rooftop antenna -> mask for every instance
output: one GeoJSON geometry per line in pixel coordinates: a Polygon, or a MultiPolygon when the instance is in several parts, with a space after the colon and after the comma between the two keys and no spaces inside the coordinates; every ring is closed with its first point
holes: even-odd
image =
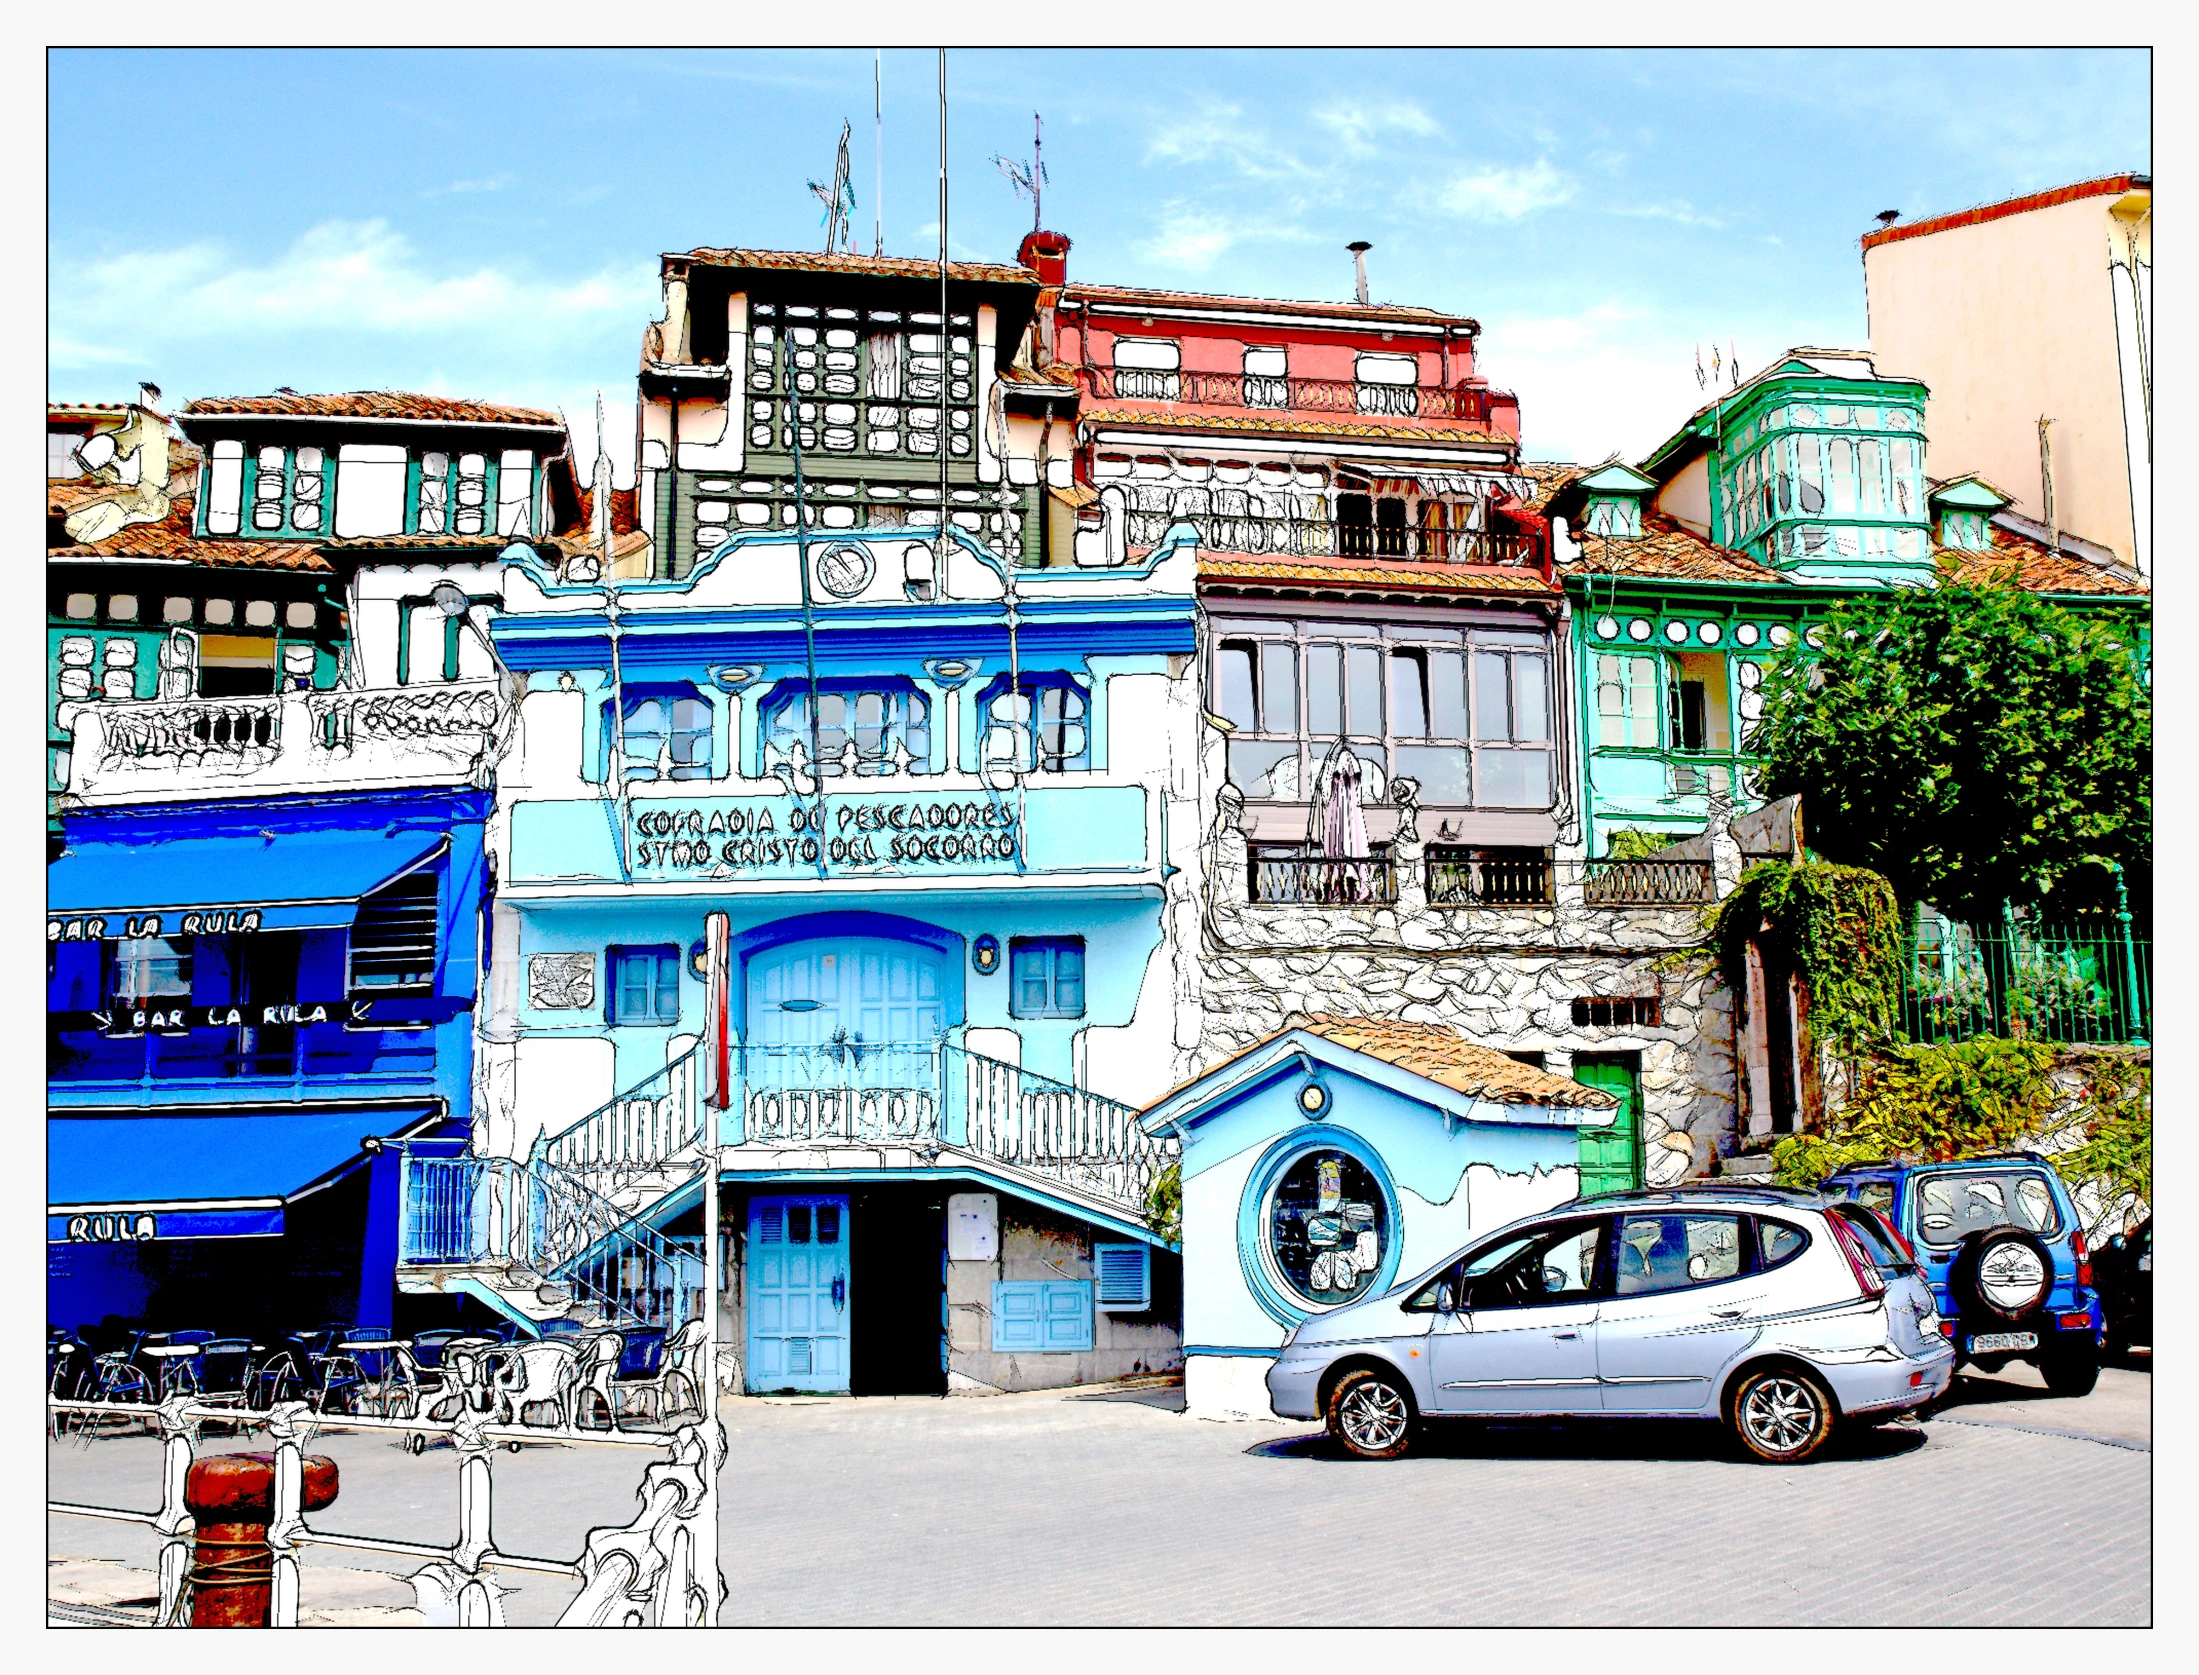
{"type": "Polygon", "coordinates": [[[1876,213],[1875,219],[1880,223],[1882,228],[1890,228],[1900,217],[1901,211],[1888,209],[1876,213]]]}
{"type": "Polygon", "coordinates": [[[830,187],[812,180],[808,183],[810,191],[826,205],[826,255],[838,250],[852,251],[851,213],[855,205],[850,176],[849,143],[851,124],[844,120],[842,133],[839,139],[834,177],[830,187]]]}
{"type": "Polygon", "coordinates": [[[1355,291],[1357,303],[1363,306],[1368,304],[1369,297],[1364,254],[1373,247],[1366,241],[1353,241],[1346,247],[1354,256],[1355,276],[1355,291]]]}
{"type": "Polygon", "coordinates": [[[883,257],[882,208],[883,149],[882,144],[882,49],[874,49],[874,110],[876,171],[874,189],[874,256],[883,257]]]}
{"type": "Polygon", "coordinates": [[[1034,136],[1033,155],[1028,169],[1020,163],[995,154],[992,159],[996,165],[1007,177],[1018,194],[1032,199],[1034,214],[1034,232],[1042,228],[1042,191],[1047,178],[1042,159],[1042,118],[1034,111],[1034,136]]]}

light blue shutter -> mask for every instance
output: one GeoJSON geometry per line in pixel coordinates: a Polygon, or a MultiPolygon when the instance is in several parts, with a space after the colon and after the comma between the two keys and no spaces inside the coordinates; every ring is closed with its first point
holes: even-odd
{"type": "Polygon", "coordinates": [[[1150,1247],[1135,1243],[1113,1244],[1096,1243],[1094,1249],[1096,1280],[1096,1307],[1102,1311],[1140,1312],[1150,1307],[1150,1247]]]}
{"type": "Polygon", "coordinates": [[[993,1289],[993,1350],[999,1352],[1043,1349],[1042,1286],[1035,1282],[997,1282],[993,1289]]]}
{"type": "Polygon", "coordinates": [[[1091,1284],[1079,1281],[1045,1284],[1045,1349],[1052,1351],[1079,1351],[1092,1349],[1094,1331],[1091,1284]]]}

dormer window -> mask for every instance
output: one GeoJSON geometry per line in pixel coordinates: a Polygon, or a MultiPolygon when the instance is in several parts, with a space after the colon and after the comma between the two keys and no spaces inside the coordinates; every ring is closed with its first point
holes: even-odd
{"type": "Polygon", "coordinates": [[[1617,498],[1594,498],[1589,501],[1584,529],[1588,534],[1617,539],[1638,539],[1642,536],[1641,508],[1637,500],[1617,498]]]}
{"type": "Polygon", "coordinates": [[[1973,551],[1986,550],[1989,545],[1988,525],[1984,515],[1975,510],[1949,509],[1942,513],[1940,529],[1940,544],[1945,547],[1973,551]]]}

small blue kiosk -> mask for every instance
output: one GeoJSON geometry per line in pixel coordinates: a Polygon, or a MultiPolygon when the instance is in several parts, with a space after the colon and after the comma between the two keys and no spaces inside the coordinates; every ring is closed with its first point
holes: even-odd
{"type": "Polygon", "coordinates": [[[1271,1414],[1263,1378],[1287,1336],[1302,1320],[1434,1266],[1477,1233],[1577,1196],[1577,1129],[1614,1120],[1614,1098],[1429,1024],[1299,1014],[1281,1030],[1150,1106],[1140,1120],[1149,1134],[1175,1133],[1182,1142],[1183,1321],[1188,1411],[1206,1418],[1271,1414]]]}

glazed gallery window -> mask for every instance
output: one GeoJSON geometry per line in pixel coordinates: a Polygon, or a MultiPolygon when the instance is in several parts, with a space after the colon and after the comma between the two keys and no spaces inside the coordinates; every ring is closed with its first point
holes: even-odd
{"type": "Polygon", "coordinates": [[[1085,946],[1082,938],[1012,939],[1010,948],[1011,1016],[1019,1018],[1075,1018],[1084,1015],[1085,946]]]}
{"type": "Polygon", "coordinates": [[[1016,692],[1011,694],[1006,676],[997,679],[986,688],[980,699],[985,722],[982,764],[1013,763],[1024,772],[1054,773],[1085,770],[1090,766],[1089,702],[1084,688],[1069,676],[1060,674],[1025,674],[1016,692]]]}
{"type": "Polygon", "coordinates": [[[189,1001],[192,993],[192,940],[191,936],[117,939],[107,943],[105,998],[112,1007],[142,1007],[161,1000],[189,1001]]]}
{"type": "Polygon", "coordinates": [[[609,1023],[616,1025],[673,1025],[679,1021],[679,949],[671,945],[635,947],[613,946],[607,950],[610,975],[608,999],[609,1023]]]}
{"type": "Polygon", "coordinates": [[[951,457],[968,457],[973,447],[976,380],[971,316],[950,314],[944,334],[938,313],[762,304],[753,307],[747,350],[749,445],[763,451],[791,451],[797,439],[804,450],[885,455],[938,455],[943,392],[951,457]]]}
{"type": "Polygon", "coordinates": [[[856,775],[923,774],[932,771],[928,698],[907,684],[862,688],[821,688],[816,695],[814,762],[809,687],[805,680],[768,702],[763,711],[764,771],[798,760],[827,778],[846,774],[850,744],[856,775]]]}
{"type": "Polygon", "coordinates": [[[1595,712],[1598,746],[1656,749],[1661,741],[1657,705],[1659,659],[1652,655],[1602,655],[1596,658],[1595,712]]]}
{"type": "MultiPolygon", "coordinates": [[[[654,692],[625,693],[623,740],[623,772],[627,780],[696,779],[710,776],[713,718],[711,705],[688,688],[675,688],[654,692]]],[[[606,749],[616,748],[621,739],[609,736],[610,720],[606,705],[606,749]]]]}
{"type": "Polygon", "coordinates": [[[319,447],[287,448],[267,445],[255,450],[251,526],[258,532],[292,531],[318,534],[324,527],[324,500],[327,477],[327,457],[319,447]]]}
{"type": "Polygon", "coordinates": [[[1338,1303],[1363,1292],[1381,1268],[1391,1230],[1385,1194],[1371,1172],[1347,1152],[1325,1148],[1307,1152],[1288,1165],[1270,1193],[1264,1218],[1269,1257],[1286,1284],[1304,1301],[1321,1307],[1338,1303]]]}
{"type": "Polygon", "coordinates": [[[1338,738],[1374,770],[1362,787],[1367,800],[1386,800],[1389,775],[1413,777],[1423,805],[1544,808],[1550,804],[1552,743],[1548,640],[1538,632],[1217,619],[1212,691],[1215,711],[1234,728],[1228,744],[1230,779],[1252,800],[1302,801],[1314,770],[1338,738]]]}

